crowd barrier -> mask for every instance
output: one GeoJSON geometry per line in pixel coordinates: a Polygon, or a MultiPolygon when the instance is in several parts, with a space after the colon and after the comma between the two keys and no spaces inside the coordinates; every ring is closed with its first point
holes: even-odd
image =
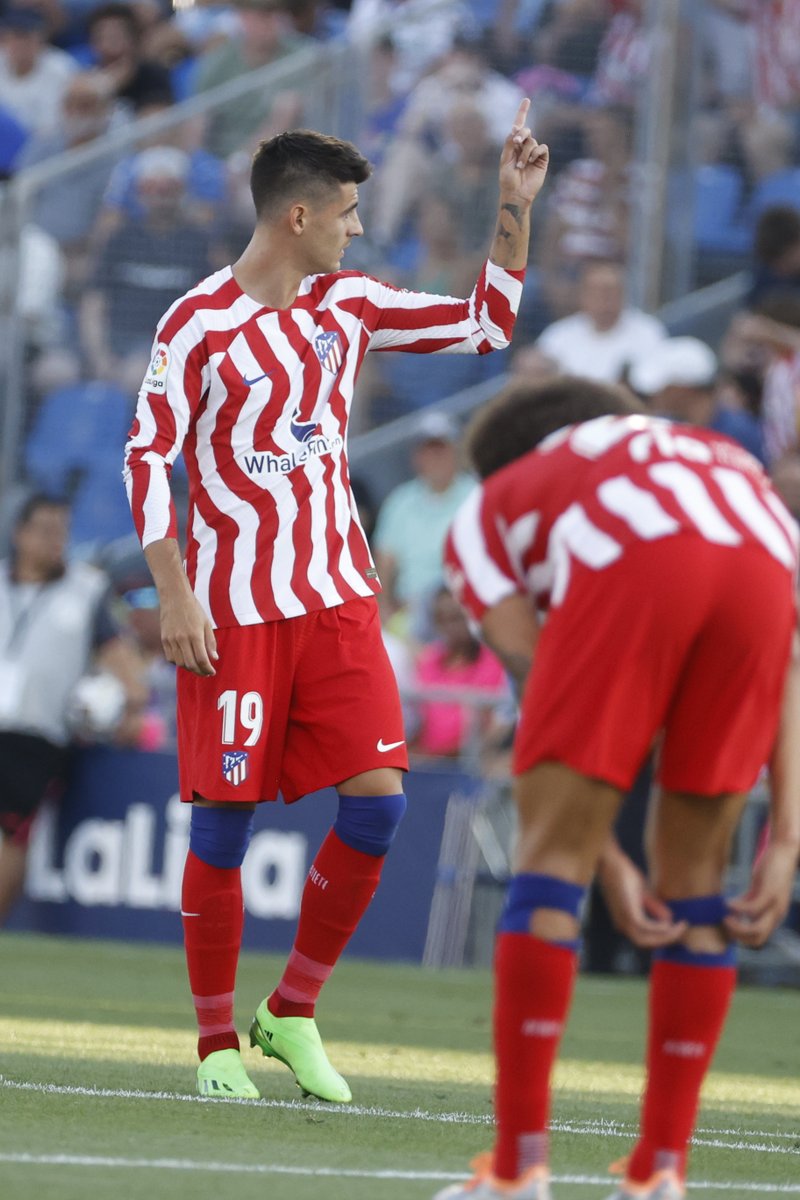
{"type": "MultiPolygon", "coordinates": [[[[150,754],[93,747],[77,753],[69,788],[59,806],[43,809],[33,832],[25,896],[9,921],[9,928],[55,934],[180,943],[182,934],[179,915],[181,876],[188,843],[189,806],[180,804],[177,794],[177,765],[172,754],[150,754]]],[[[475,783],[458,771],[414,771],[407,776],[408,810],[387,861],[379,890],[349,947],[358,956],[420,962],[423,958],[448,798],[475,783]]],[[[244,941],[245,948],[287,952],[292,942],[304,883],[310,864],[336,813],[336,792],[327,788],[292,805],[264,804],[257,807],[254,835],[242,870],[246,914],[244,941]]]]}

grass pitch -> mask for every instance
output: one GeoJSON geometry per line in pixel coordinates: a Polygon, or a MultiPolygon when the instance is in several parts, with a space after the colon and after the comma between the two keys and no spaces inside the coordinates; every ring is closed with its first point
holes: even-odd
{"type": "MultiPolygon", "coordinates": [[[[194,1023],[180,950],[7,934],[0,936],[0,1189],[2,1200],[112,1198],[123,1200],[205,1200],[223,1195],[246,1200],[424,1200],[451,1178],[466,1174],[469,1157],[491,1143],[490,979],[486,971],[442,972],[344,960],[326,988],[317,1016],[331,1059],[350,1081],[355,1103],[342,1109],[301,1100],[288,1070],[244,1047],[244,1060],[264,1099],[254,1102],[205,1101],[194,1095],[194,1023]]],[[[800,1194],[800,996],[792,991],[741,989],[706,1089],[692,1161],[693,1195],[744,1200],[755,1196],[800,1194]]],[[[552,1162],[558,1200],[600,1200],[610,1192],[605,1168],[631,1146],[642,1079],[645,989],[639,981],[581,978],[556,1080],[552,1162]]],[[[253,1008],[277,979],[283,959],[251,954],[243,957],[238,980],[238,1024],[244,1043],[253,1008]]]]}

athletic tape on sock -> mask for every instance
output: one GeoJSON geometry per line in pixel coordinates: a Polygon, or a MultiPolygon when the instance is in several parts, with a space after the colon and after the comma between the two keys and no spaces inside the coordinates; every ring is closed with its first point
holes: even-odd
{"type": "MultiPolygon", "coordinates": [[[[525,873],[514,876],[509,886],[504,907],[498,926],[499,932],[516,932],[529,933],[533,913],[539,909],[556,909],[578,919],[586,891],[586,887],[552,876],[535,873],[525,873]]],[[[579,939],[553,941],[558,944],[577,951],[579,944],[579,939]]]]}
{"type": "MultiPolygon", "coordinates": [[[[667,901],[669,908],[675,921],[687,921],[691,926],[712,925],[719,925],[728,914],[729,909],[725,897],[719,894],[667,901]]],[[[737,961],[737,947],[732,943],[721,953],[696,952],[681,944],[665,947],[654,952],[654,957],[660,960],[699,966],[726,967],[735,966],[737,961]]]]}
{"type": "Polygon", "coordinates": [[[252,835],[254,815],[253,810],[228,807],[216,807],[212,808],[192,805],[189,841],[191,851],[202,861],[214,867],[233,869],[241,866],[252,835]]]}
{"type": "Polygon", "coordinates": [[[340,794],[338,814],[333,829],[342,842],[356,850],[374,857],[383,857],[388,852],[406,809],[407,801],[403,793],[383,796],[353,796],[340,794]]]}

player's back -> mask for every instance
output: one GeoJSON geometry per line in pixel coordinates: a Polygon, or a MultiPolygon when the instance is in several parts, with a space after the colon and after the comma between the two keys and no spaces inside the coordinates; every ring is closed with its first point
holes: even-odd
{"type": "Polygon", "coordinates": [[[797,563],[797,532],[795,523],[771,486],[760,464],[735,442],[713,432],[645,416],[603,417],[558,431],[533,450],[487,478],[480,493],[460,511],[453,526],[452,543],[456,562],[475,531],[481,530],[484,555],[533,592],[541,602],[557,602],[572,559],[599,570],[620,559],[631,544],[655,541],[684,532],[719,546],[758,545],[792,571],[797,563]]]}

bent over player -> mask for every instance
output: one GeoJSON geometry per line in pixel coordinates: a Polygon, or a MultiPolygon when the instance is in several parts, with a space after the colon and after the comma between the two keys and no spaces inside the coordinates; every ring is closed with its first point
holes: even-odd
{"type": "Polygon", "coordinates": [[[513,877],[499,925],[495,963],[496,1143],[493,1152],[476,1160],[473,1180],[441,1191],[437,1200],[547,1200],[549,1080],[573,990],[582,899],[598,866],[612,910],[638,944],[657,947],[651,974],[646,1084],[640,1133],[613,1200],[680,1200],[701,1085],[722,1029],[735,981],[734,940],[759,945],[788,909],[800,842],[800,779],[796,738],[778,732],[798,721],[798,667],[794,657],[796,528],[756,460],[722,435],[632,413],[621,392],[585,381],[565,378],[537,389],[521,385],[500,394],[476,419],[467,437],[472,461],[484,481],[462,505],[450,530],[445,553],[451,585],[524,689],[512,768],[520,829],[513,877]],[[752,784],[771,757],[773,838],[744,898],[726,902],[721,890],[733,834],[752,784]],[[621,798],[655,745],[660,786],[649,826],[650,889],[610,836],[621,798]]]}
{"type": "Polygon", "coordinates": [[[249,842],[254,804],[282,795],[286,803],[331,784],[339,793],[338,816],[309,870],[293,950],[275,991],[257,1007],[250,1042],[288,1065],[303,1091],[328,1101],[349,1102],[351,1090],[327,1060],[314,1020],[315,1000],[376,890],[383,862],[405,808],[401,776],[408,760],[396,684],[382,643],[375,595],[381,586],[358,518],[349,480],[346,441],[354,384],[367,349],[484,353],[509,344],[527,258],[530,207],[545,177],[549,152],[531,137],[525,100],[500,155],[500,218],[489,258],[468,300],[403,292],[339,265],[350,240],[361,234],[357,187],[369,176],[369,164],[351,144],[311,131],[288,132],[262,144],[253,159],[251,186],[257,216],[253,237],[238,262],[210,276],[171,307],[160,324],[126,453],[126,479],[135,520],[160,596],[163,646],[178,672],[178,748],[182,799],[193,804],[181,903],[188,968],[199,1029],[198,1089],[208,1095],[254,1097],[258,1094],[243,1067],[233,1020],[233,997],[243,918],[240,869],[249,842]],[[185,567],[181,561],[169,488],[170,468],[182,448],[191,485],[185,567]]]}

